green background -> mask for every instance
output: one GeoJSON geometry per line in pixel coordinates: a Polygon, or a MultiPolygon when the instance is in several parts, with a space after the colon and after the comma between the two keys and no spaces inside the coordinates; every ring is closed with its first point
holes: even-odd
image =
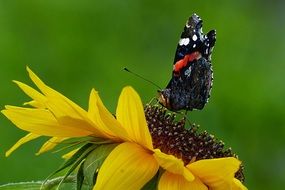
{"type": "MultiPolygon", "coordinates": [[[[251,189],[279,189],[285,186],[285,103],[284,99],[285,91],[285,52],[285,2],[281,0],[267,1],[263,0],[217,1],[179,1],[127,0],[123,1],[111,0],[83,0],[79,1],[71,0],[44,0],[8,1],[0,0],[0,105],[2,109],[7,104],[20,105],[29,99],[10,81],[16,79],[32,85],[25,70],[26,65],[33,69],[45,82],[83,107],[87,107],[88,96],[92,86],[98,90],[105,104],[111,111],[115,110],[117,99],[122,88],[127,85],[132,85],[140,94],[145,103],[156,95],[157,88],[121,70],[125,66],[162,86],[166,85],[171,76],[173,56],[180,34],[188,16],[195,12],[204,20],[204,32],[214,28],[217,32],[217,41],[212,58],[214,70],[214,84],[210,101],[202,111],[194,111],[189,114],[189,119],[221,139],[237,153],[245,166],[246,185],[251,189]]],[[[60,154],[47,153],[39,156],[34,156],[44,139],[28,143],[9,157],[4,157],[4,152],[26,133],[15,127],[2,115],[0,119],[0,184],[14,182],[44,179],[61,164],[60,154]]]]}

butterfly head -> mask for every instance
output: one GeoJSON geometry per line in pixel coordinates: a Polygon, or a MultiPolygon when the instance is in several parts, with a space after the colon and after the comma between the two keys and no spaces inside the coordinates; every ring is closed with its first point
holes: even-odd
{"type": "Polygon", "coordinates": [[[158,90],[158,100],[160,104],[169,109],[171,109],[170,98],[170,89],[165,89],[161,90],[158,90]]]}

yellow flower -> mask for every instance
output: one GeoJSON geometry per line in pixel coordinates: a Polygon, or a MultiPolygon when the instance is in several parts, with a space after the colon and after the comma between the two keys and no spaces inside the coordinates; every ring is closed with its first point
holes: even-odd
{"type": "Polygon", "coordinates": [[[58,143],[68,138],[77,137],[83,137],[90,136],[106,138],[110,139],[116,142],[124,140],[127,136],[126,132],[115,119],[111,113],[109,113],[102,103],[96,91],[92,88],[89,101],[89,108],[88,112],[83,109],[67,98],[58,92],[47,86],[28,68],[27,68],[30,78],[42,92],[38,92],[38,91],[25,84],[18,81],[14,81],[26,94],[32,98],[32,101],[24,103],[24,105],[29,105],[34,108],[28,108],[12,106],[5,106],[5,110],[1,112],[14,123],[17,127],[30,133],[18,141],[10,150],[6,152],[6,156],[8,156],[16,149],[23,144],[29,141],[37,138],[41,136],[48,136],[52,138],[45,143],[38,153],[41,153],[51,149],[58,143]]]}
{"type": "Polygon", "coordinates": [[[247,188],[237,179],[234,176],[240,166],[240,161],[232,157],[199,160],[197,161],[193,160],[185,166],[183,160],[172,155],[164,153],[159,149],[153,148],[153,140],[148,128],[143,106],[140,98],[133,88],[129,87],[125,87],[120,95],[116,112],[116,118],[106,109],[96,91],[93,88],[90,95],[88,112],[86,111],[56,91],[47,86],[28,68],[29,75],[32,80],[40,90],[40,92],[22,83],[15,81],[18,86],[29,96],[34,99],[26,104],[30,105],[34,108],[27,108],[11,106],[6,106],[2,113],[14,123],[19,128],[29,132],[29,134],[18,141],[7,153],[7,156],[18,147],[24,143],[42,136],[47,136],[51,137],[50,141],[46,142],[41,149],[39,153],[52,149],[54,145],[68,138],[85,137],[98,137],[110,140],[119,144],[111,152],[100,167],[94,190],[110,189],[127,190],[137,190],[142,188],[158,172],[159,166],[165,170],[159,179],[158,190],[182,190],[186,189],[201,190],[207,189],[216,190],[243,190],[247,188]]]}

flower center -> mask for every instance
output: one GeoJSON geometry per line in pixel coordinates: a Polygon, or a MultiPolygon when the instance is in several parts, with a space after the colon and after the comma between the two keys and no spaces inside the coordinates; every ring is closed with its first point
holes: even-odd
{"type": "MultiPolygon", "coordinates": [[[[217,158],[230,157],[237,157],[230,148],[225,149],[223,142],[217,139],[212,135],[205,131],[201,132],[198,131],[198,126],[191,124],[189,129],[185,129],[185,118],[178,121],[175,120],[177,114],[173,113],[167,113],[167,109],[160,106],[146,105],[145,108],[145,114],[149,129],[152,137],[153,143],[154,148],[158,148],[164,153],[173,155],[178,158],[182,159],[185,165],[196,160],[217,158]]],[[[243,166],[237,171],[235,177],[241,181],[244,181],[243,166]]]]}

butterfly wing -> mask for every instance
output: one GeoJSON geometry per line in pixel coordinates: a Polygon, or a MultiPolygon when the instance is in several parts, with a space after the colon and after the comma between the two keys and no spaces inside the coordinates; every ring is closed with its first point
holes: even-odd
{"type": "Polygon", "coordinates": [[[176,77],[180,76],[181,71],[184,67],[188,67],[188,63],[198,59],[202,57],[204,57],[206,60],[211,61],[211,56],[212,50],[215,44],[216,38],[216,34],[215,30],[212,30],[205,35],[203,34],[202,29],[202,24],[203,22],[198,15],[194,14],[187,20],[187,21],[178,43],[174,59],[173,76],[176,77]]]}
{"type": "Polygon", "coordinates": [[[172,77],[166,88],[159,92],[159,99],[160,103],[169,109],[175,111],[183,109],[189,110],[198,109],[202,109],[206,103],[209,97],[212,84],[212,78],[211,55],[216,39],[216,34],[214,30],[210,30],[205,36],[202,31],[202,21],[198,15],[194,14],[188,19],[181,35],[176,51],[174,59],[174,63],[172,77]]]}

